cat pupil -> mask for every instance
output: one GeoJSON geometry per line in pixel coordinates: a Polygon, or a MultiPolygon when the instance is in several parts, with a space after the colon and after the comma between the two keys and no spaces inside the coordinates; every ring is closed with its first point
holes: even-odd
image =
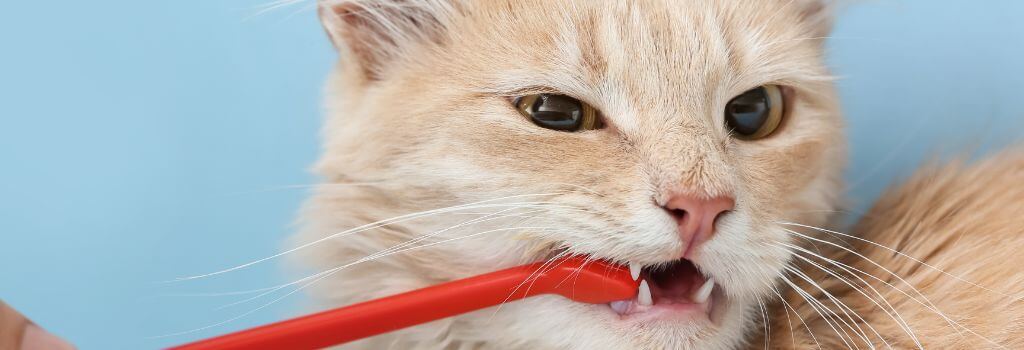
{"type": "Polygon", "coordinates": [[[548,94],[541,94],[529,108],[530,115],[534,122],[543,127],[556,130],[567,131],[574,131],[579,129],[583,113],[583,106],[581,102],[568,96],[548,94]]]}
{"type": "Polygon", "coordinates": [[[726,114],[726,119],[729,126],[738,134],[747,136],[755,134],[763,127],[767,120],[770,112],[771,106],[764,87],[760,87],[749,91],[735,98],[728,104],[726,114]]]}

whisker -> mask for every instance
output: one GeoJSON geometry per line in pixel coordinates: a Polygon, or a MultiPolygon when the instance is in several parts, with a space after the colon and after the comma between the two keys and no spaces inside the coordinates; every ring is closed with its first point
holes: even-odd
{"type": "Polygon", "coordinates": [[[580,275],[587,265],[591,264],[598,260],[589,256],[585,256],[583,261],[571,274],[561,281],[558,285],[559,287],[563,283],[565,283],[568,279],[572,278],[573,294],[575,294],[578,279],[580,275]]]}
{"type": "Polygon", "coordinates": [[[351,183],[336,183],[314,184],[305,184],[285,185],[259,189],[228,193],[225,195],[229,196],[240,196],[264,193],[297,189],[328,188],[341,188],[364,187],[375,186],[384,182],[353,182],[351,183]]]}
{"type": "MultiPolygon", "coordinates": [[[[433,232],[387,248],[362,258],[352,263],[341,265],[347,267],[364,262],[374,260],[381,257],[387,256],[391,253],[427,239],[441,234],[449,230],[482,222],[500,219],[504,218],[504,215],[491,218],[479,218],[458,224],[445,229],[433,232]]],[[[218,307],[217,309],[222,309],[255,300],[292,285],[298,284],[310,279],[316,278],[325,274],[331,273],[334,269],[332,268],[291,282],[268,288],[263,288],[267,291],[255,296],[218,307]]],[[[510,208],[491,215],[506,211],[514,210],[520,208],[510,208]]]]}
{"type": "MultiPolygon", "coordinates": [[[[839,337],[842,342],[846,345],[848,349],[853,349],[853,347],[847,340],[849,334],[844,331],[841,333],[837,328],[838,322],[834,324],[832,321],[833,317],[827,316],[825,312],[823,312],[821,308],[827,309],[831,314],[831,310],[816,300],[812,296],[783,275],[778,276],[799,295],[807,301],[809,306],[822,317],[822,319],[839,337]]],[[[852,340],[852,336],[848,339],[852,340]]]]}
{"type": "Polygon", "coordinates": [[[763,301],[761,297],[757,296],[756,298],[760,311],[763,322],[764,334],[765,338],[764,345],[764,349],[768,350],[770,342],[770,323],[768,318],[766,309],[763,301]]]}
{"type": "MultiPolygon", "coordinates": [[[[783,230],[803,238],[820,242],[843,250],[849,252],[882,269],[899,280],[918,294],[932,307],[937,310],[937,307],[919,290],[912,284],[899,275],[871,259],[857,252],[837,244],[802,234],[788,229],[783,230]]],[[[835,261],[831,262],[838,264],[867,275],[888,285],[888,283],[873,275],[845,264],[835,261]]],[[[955,322],[943,314],[939,313],[952,327],[955,322]]],[[[915,301],[920,302],[916,297],[912,297],[904,292],[909,297],[915,301]]],[[[898,288],[889,284],[893,288],[903,293],[902,289],[898,288]]]]}
{"type": "Polygon", "coordinates": [[[554,262],[571,254],[568,250],[564,250],[557,253],[552,257],[548,259],[536,269],[525,279],[516,286],[496,308],[490,319],[492,320],[507,302],[517,293],[519,289],[529,284],[527,292],[541,275],[554,268],[554,262]]]}
{"type": "Polygon", "coordinates": [[[171,283],[210,277],[238,270],[286,255],[332,239],[340,238],[377,228],[432,215],[467,209],[475,209],[493,207],[504,207],[528,204],[541,205],[553,205],[549,202],[534,202],[499,204],[483,204],[502,200],[516,198],[556,195],[560,193],[547,193],[543,194],[516,195],[449,207],[418,212],[399,216],[367,224],[348,230],[336,233],[273,255],[229,268],[205,274],[178,278],[162,283],[171,283]]]}
{"type": "MultiPolygon", "coordinates": [[[[529,292],[533,287],[536,283],[540,276],[544,274],[557,268],[557,265],[553,264],[546,264],[549,266],[535,277],[530,280],[530,284],[528,285],[525,293],[529,293],[529,292]]],[[[570,278],[571,274],[558,283],[560,284],[566,282],[570,278]]],[[[587,260],[583,261],[586,263],[587,260]]]]}
{"type": "Polygon", "coordinates": [[[920,304],[942,318],[955,330],[959,332],[958,328],[966,331],[1000,348],[1006,348],[1006,347],[964,326],[950,318],[944,313],[919,290],[912,284],[907,281],[902,277],[894,272],[859,253],[836,244],[801,234],[791,230],[783,229],[793,234],[809,239],[815,240],[844,250],[851,253],[880,268],[897,279],[918,294],[924,301],[919,300],[901,289],[873,275],[841,262],[833,261],[831,263],[844,266],[886,284],[895,290],[905,295],[912,300],[920,304]]]}
{"type": "MultiPolygon", "coordinates": [[[[840,280],[856,290],[859,293],[870,300],[884,312],[896,321],[899,326],[911,337],[919,349],[923,349],[923,345],[912,330],[906,320],[904,320],[894,306],[890,304],[883,294],[862,278],[849,270],[841,266],[836,265],[845,272],[857,279],[866,286],[877,294],[880,300],[885,303],[888,308],[892,310],[892,314],[875,299],[865,293],[858,287],[854,285],[847,279],[840,276],[829,269],[799,254],[792,255],[816,267],[840,280]]],[[[791,252],[801,252],[808,254],[835,265],[833,260],[817,254],[798,246],[783,244],[783,248],[789,247],[791,252]]],[[[882,341],[891,348],[891,345],[882,337],[882,341]]]]}
{"type": "Polygon", "coordinates": [[[777,222],[778,224],[802,227],[857,240],[870,244],[894,253],[911,260],[948,277],[954,278],[959,281],[990,292],[1018,301],[1024,301],[1024,297],[1014,296],[991,289],[947,272],[944,270],[923,261],[900,251],[872,241],[859,237],[835,231],[803,224],[786,222],[777,222]]]}
{"type": "Polygon", "coordinates": [[[266,4],[260,5],[255,6],[256,12],[245,18],[245,20],[249,20],[260,16],[273,11],[279,9],[291,6],[295,4],[303,2],[305,0],[278,0],[266,4]]]}
{"type": "MultiPolygon", "coordinates": [[[[807,331],[808,335],[810,336],[817,346],[818,350],[822,350],[820,344],[807,324],[805,319],[793,308],[791,304],[787,302],[778,289],[773,285],[767,282],[766,284],[780,300],[788,310],[791,310],[795,316],[800,319],[801,323],[807,331]]],[[[793,331],[792,322],[790,322],[791,338],[793,342],[793,349],[796,349],[795,339],[795,335],[793,335],[793,331]]],[[[789,313],[787,310],[787,319],[789,319],[789,313]]],[[[785,277],[779,276],[783,278],[785,277]]]]}
{"type": "Polygon", "coordinates": [[[873,343],[869,338],[867,334],[856,320],[854,320],[850,313],[851,312],[863,323],[867,325],[879,338],[883,337],[865,320],[851,308],[837,298],[804,273],[795,267],[787,266],[785,269],[790,272],[799,277],[806,282],[810,284],[825,295],[833,304],[840,309],[854,327],[858,328],[854,332],[859,334],[860,336],[871,349],[876,349],[873,343]]]}
{"type": "MultiPolygon", "coordinates": [[[[294,289],[283,295],[254,309],[241,314],[230,319],[196,329],[150,337],[152,339],[164,338],[189,334],[216,327],[235,321],[272,305],[289,296],[302,290],[339,271],[345,267],[350,266],[363,261],[358,261],[347,265],[329,270],[329,273],[306,284],[294,289]]],[[[420,249],[461,239],[471,238],[493,232],[513,230],[539,230],[556,229],[551,227],[513,227],[480,232],[469,235],[426,244],[391,253],[384,256],[403,253],[408,251],[420,249]]]]}
{"type": "Polygon", "coordinates": [[[199,297],[220,297],[244,295],[259,293],[276,288],[278,286],[271,286],[260,288],[247,290],[243,290],[219,292],[208,292],[186,293],[175,293],[159,294],[152,297],[186,298],[199,297]]]}

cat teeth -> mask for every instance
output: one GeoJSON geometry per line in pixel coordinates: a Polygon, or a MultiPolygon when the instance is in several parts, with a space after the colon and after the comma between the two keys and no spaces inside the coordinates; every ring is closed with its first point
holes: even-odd
{"type": "Polygon", "coordinates": [[[715,285],[715,282],[713,278],[708,278],[704,284],[693,294],[691,298],[695,303],[700,304],[707,302],[707,301],[710,296],[715,285]]]}
{"type": "Polygon", "coordinates": [[[648,306],[653,305],[653,301],[651,293],[650,288],[646,280],[643,280],[640,282],[637,300],[638,305],[644,306],[648,306]]]}
{"type": "Polygon", "coordinates": [[[633,263],[629,263],[629,268],[631,276],[634,281],[638,280],[641,272],[642,268],[639,264],[633,263]]]}

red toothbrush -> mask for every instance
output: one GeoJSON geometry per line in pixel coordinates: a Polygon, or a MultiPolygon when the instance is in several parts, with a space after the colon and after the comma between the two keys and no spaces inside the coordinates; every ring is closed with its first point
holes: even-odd
{"type": "Polygon", "coordinates": [[[541,294],[557,294],[578,302],[597,304],[634,298],[637,294],[639,282],[632,279],[628,268],[600,261],[586,260],[580,257],[571,257],[547,264],[537,263],[508,269],[455,281],[335,309],[175,347],[169,350],[226,350],[317,349],[345,343],[372,336],[541,294]]]}

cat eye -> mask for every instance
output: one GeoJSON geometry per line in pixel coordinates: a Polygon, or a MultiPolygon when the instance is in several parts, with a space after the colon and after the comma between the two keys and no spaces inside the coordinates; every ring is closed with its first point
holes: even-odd
{"type": "Polygon", "coordinates": [[[602,127],[597,110],[591,106],[575,98],[557,94],[534,94],[521,97],[514,101],[516,108],[537,125],[549,129],[569,132],[591,130],[598,129],[602,127]]]}
{"type": "Polygon", "coordinates": [[[772,134],[780,125],[785,112],[784,97],[781,87],[774,85],[766,85],[745,92],[731,100],[727,105],[725,111],[725,118],[727,125],[736,137],[747,140],[754,140],[763,138],[772,134]]]}

